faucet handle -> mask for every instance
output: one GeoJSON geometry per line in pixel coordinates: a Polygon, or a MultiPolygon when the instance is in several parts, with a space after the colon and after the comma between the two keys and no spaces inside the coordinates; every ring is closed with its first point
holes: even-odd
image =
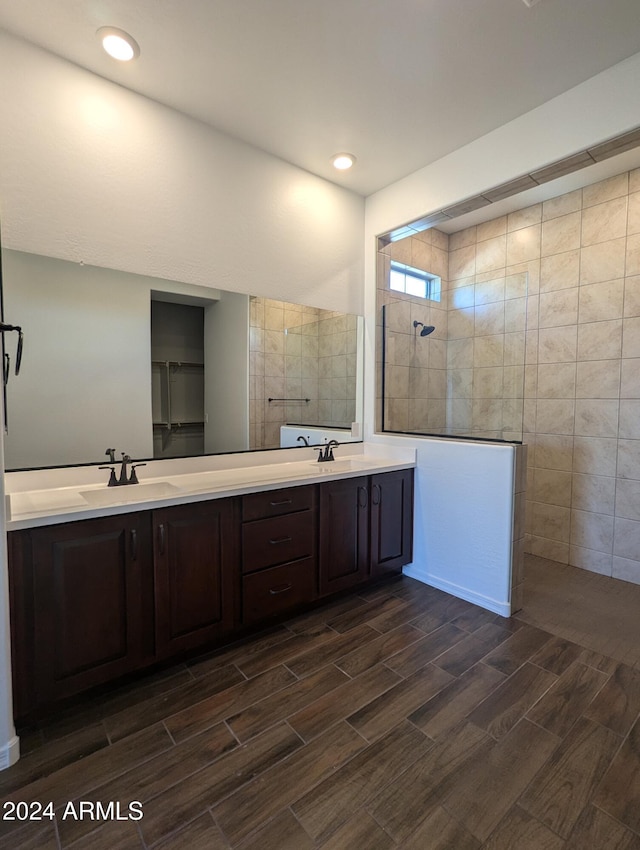
{"type": "Polygon", "coordinates": [[[99,469],[102,470],[110,469],[110,475],[108,485],[109,487],[117,485],[117,481],[115,471],[115,467],[109,466],[100,466],[99,469]]]}
{"type": "Polygon", "coordinates": [[[145,463],[140,463],[136,464],[132,464],[131,469],[129,480],[129,484],[137,484],[139,483],[137,475],[135,471],[137,467],[148,465],[145,463]]]}

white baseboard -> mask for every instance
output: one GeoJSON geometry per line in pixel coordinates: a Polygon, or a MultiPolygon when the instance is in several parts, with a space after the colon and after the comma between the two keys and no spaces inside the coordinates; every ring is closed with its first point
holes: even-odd
{"type": "Polygon", "coordinates": [[[20,756],[19,737],[15,736],[2,746],[0,748],[0,771],[10,767],[17,762],[20,756]]]}
{"type": "Polygon", "coordinates": [[[511,616],[511,606],[509,601],[502,602],[479,594],[418,569],[413,565],[404,568],[403,573],[408,576],[429,585],[484,608],[505,618],[511,616]]]}

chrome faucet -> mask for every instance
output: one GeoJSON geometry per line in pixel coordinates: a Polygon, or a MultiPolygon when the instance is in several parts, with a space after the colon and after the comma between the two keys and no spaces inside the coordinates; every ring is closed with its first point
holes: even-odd
{"type": "Polygon", "coordinates": [[[318,462],[331,462],[335,460],[333,452],[333,446],[337,447],[341,444],[337,441],[333,439],[327,442],[324,447],[314,447],[314,450],[319,451],[318,462]]]}

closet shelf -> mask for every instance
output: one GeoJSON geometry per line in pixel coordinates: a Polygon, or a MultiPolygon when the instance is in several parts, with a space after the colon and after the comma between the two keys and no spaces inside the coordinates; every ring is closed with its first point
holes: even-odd
{"type": "Polygon", "coordinates": [[[152,360],[152,365],[165,367],[169,366],[182,367],[187,367],[200,368],[204,369],[204,363],[200,362],[181,361],[169,360],[152,360]]]}
{"type": "Polygon", "coordinates": [[[205,424],[204,420],[191,420],[187,421],[180,421],[164,422],[162,421],[153,423],[153,427],[160,427],[168,429],[187,427],[203,426],[205,424]]]}

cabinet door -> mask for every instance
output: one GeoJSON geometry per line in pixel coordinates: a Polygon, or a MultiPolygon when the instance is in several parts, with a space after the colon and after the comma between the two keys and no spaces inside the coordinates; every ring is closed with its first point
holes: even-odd
{"type": "Polygon", "coordinates": [[[403,566],[411,562],[412,557],[413,507],[413,469],[371,475],[371,572],[374,577],[393,572],[399,572],[403,566]]]}
{"type": "Polygon", "coordinates": [[[31,532],[33,575],[34,674],[36,702],[41,705],[50,701],[66,697],[136,669],[153,649],[145,640],[151,635],[153,595],[149,520],[144,514],[135,513],[36,529],[31,532]]]}
{"type": "Polygon", "coordinates": [[[238,534],[233,499],[220,500],[176,506],[154,511],[154,541],[156,588],[156,646],[159,657],[166,657],[212,643],[232,630],[234,622],[234,605],[239,592],[235,591],[239,575],[236,538],[238,534]]]}
{"type": "Polygon", "coordinates": [[[366,580],[369,574],[369,478],[362,477],[327,482],[320,485],[319,557],[320,595],[325,595],[352,587],[366,580]]]}

